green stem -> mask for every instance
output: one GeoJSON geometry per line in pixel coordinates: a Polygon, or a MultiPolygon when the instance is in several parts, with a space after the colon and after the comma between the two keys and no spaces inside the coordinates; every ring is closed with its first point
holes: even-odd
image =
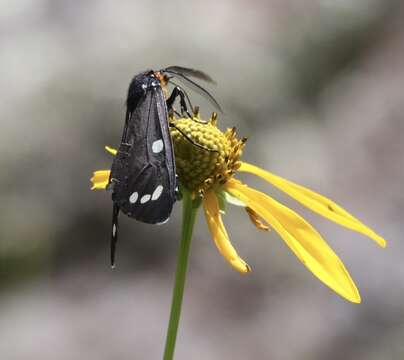
{"type": "Polygon", "coordinates": [[[191,199],[191,194],[184,189],[182,202],[183,202],[182,230],[181,241],[177,260],[177,264],[170,316],[167,333],[163,360],[171,360],[173,359],[181,310],[185,283],[189,252],[193,229],[198,208],[198,204],[191,199]]]}

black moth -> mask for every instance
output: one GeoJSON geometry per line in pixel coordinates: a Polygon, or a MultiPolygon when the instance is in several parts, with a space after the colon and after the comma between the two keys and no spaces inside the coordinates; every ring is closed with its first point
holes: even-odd
{"type": "Polygon", "coordinates": [[[212,78],[200,71],[176,66],[172,66],[158,71],[149,70],[135,76],[129,86],[126,104],[126,115],[122,138],[119,148],[112,165],[108,188],[112,190],[113,209],[111,241],[111,265],[114,266],[115,258],[115,249],[118,236],[118,217],[120,211],[130,217],[143,222],[153,224],[161,224],[168,221],[176,198],[177,185],[175,163],[172,141],[168,127],[176,125],[168,122],[168,110],[174,111],[173,104],[177,97],[180,97],[181,113],[190,116],[187,109],[187,102],[192,107],[188,95],[172,81],[172,77],[182,82],[203,94],[220,110],[220,106],[208,92],[188,77],[192,77],[211,82],[212,78]],[[165,95],[167,83],[171,83],[175,86],[170,96],[166,99],[165,95]]]}

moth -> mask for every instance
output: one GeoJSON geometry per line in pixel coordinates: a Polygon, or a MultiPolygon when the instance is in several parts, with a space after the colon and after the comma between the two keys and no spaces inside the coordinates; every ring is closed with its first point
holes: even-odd
{"type": "Polygon", "coordinates": [[[179,96],[182,116],[191,116],[188,111],[188,105],[193,106],[186,92],[172,80],[174,78],[198,91],[209,100],[221,111],[220,106],[211,94],[190,78],[192,77],[206,81],[214,82],[209,76],[201,71],[177,66],[171,66],[158,71],[148,70],[134,76],[129,86],[126,103],[126,111],[125,122],[121,142],[112,165],[108,187],[112,192],[113,207],[111,237],[111,266],[115,265],[115,251],[118,238],[118,218],[120,212],[139,221],[151,224],[162,224],[168,221],[174,204],[176,200],[177,184],[174,153],[169,128],[176,125],[168,121],[168,111],[175,111],[173,107],[175,101],[179,96]],[[167,87],[170,82],[174,87],[169,97],[167,87]]]}

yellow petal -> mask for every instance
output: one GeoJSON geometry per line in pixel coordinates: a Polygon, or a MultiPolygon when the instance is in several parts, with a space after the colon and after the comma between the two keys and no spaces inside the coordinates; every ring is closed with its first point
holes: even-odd
{"type": "Polygon", "coordinates": [[[357,304],[361,301],[359,293],[351,277],[342,262],[314,228],[300,216],[285,206],[279,203],[270,197],[243,184],[236,180],[230,179],[225,186],[225,190],[242,201],[256,212],[280,235],[289,247],[308,269],[323,282],[336,292],[346,299],[357,304]]]}
{"type": "Polygon", "coordinates": [[[329,199],[311,190],[275,175],[268,172],[260,168],[242,161],[239,171],[249,172],[264,179],[302,204],[318,214],[345,227],[363,234],[369,237],[379,244],[382,248],[386,246],[385,240],[368,227],[337,204],[329,199]]]}
{"type": "Polygon", "coordinates": [[[251,269],[239,256],[231,243],[221,218],[219,206],[217,199],[213,191],[207,191],[204,196],[204,200],[203,202],[205,215],[208,226],[213,239],[219,251],[226,260],[237,270],[242,273],[247,273],[251,271],[251,269]]]}
{"type": "Polygon", "coordinates": [[[255,211],[248,207],[245,207],[245,209],[252,223],[260,230],[268,231],[269,230],[269,226],[267,224],[263,223],[259,216],[255,211]]]}
{"type": "Polygon", "coordinates": [[[106,188],[109,182],[110,170],[99,170],[92,173],[94,174],[90,180],[92,182],[92,186],[91,190],[101,190],[106,188]]]}
{"type": "Polygon", "coordinates": [[[116,156],[117,152],[117,150],[111,147],[107,146],[105,146],[105,150],[114,156],[116,156]]]}

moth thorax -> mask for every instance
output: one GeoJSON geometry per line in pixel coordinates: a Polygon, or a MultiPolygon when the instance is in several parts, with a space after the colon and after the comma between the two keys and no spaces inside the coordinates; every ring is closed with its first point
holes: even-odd
{"type": "Polygon", "coordinates": [[[224,184],[234,173],[240,165],[239,160],[245,140],[237,140],[235,137],[235,129],[229,129],[225,133],[216,127],[216,114],[213,114],[210,120],[207,122],[202,121],[199,117],[189,118],[172,119],[175,126],[171,128],[171,133],[173,141],[177,172],[181,185],[193,192],[197,192],[202,193],[208,189],[217,188],[224,184]]]}

